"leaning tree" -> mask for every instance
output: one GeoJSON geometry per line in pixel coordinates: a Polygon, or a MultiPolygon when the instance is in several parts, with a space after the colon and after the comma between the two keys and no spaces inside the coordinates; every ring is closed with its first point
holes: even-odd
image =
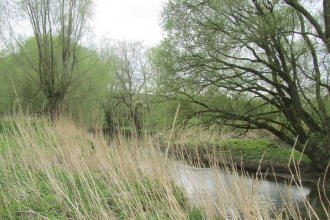
{"type": "Polygon", "coordinates": [[[330,55],[330,0],[324,0],[323,4],[318,2],[290,0],[169,0],[164,6],[162,13],[162,24],[165,37],[158,49],[159,55],[154,63],[163,71],[163,86],[167,94],[179,93],[186,105],[186,117],[199,115],[209,124],[228,125],[242,129],[266,129],[293,146],[297,137],[296,149],[306,153],[319,171],[325,171],[330,159],[330,86],[329,81],[330,55]]]}

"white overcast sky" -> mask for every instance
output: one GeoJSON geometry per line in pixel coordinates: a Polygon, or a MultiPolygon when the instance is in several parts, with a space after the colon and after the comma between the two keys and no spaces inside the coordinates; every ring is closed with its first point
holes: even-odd
{"type": "Polygon", "coordinates": [[[161,39],[161,30],[159,24],[159,13],[163,4],[163,0],[99,0],[95,12],[95,16],[93,24],[94,34],[99,38],[104,37],[114,39],[124,39],[134,41],[142,41],[149,46],[155,46],[161,39]]]}

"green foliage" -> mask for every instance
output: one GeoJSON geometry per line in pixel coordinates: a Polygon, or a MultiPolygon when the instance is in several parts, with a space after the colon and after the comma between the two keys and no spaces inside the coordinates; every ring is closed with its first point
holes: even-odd
{"type": "MultiPolygon", "coordinates": [[[[19,49],[11,54],[6,55],[4,58],[0,59],[0,113],[10,113],[20,108],[25,112],[42,114],[49,103],[44,91],[42,88],[38,71],[38,52],[37,43],[34,37],[30,37],[24,41],[19,49]]],[[[79,69],[72,71],[72,81],[69,86],[65,97],[63,109],[76,120],[88,125],[102,124],[102,113],[101,109],[111,77],[108,71],[108,67],[100,58],[96,50],[78,45],[75,51],[75,56],[79,63],[79,69]]],[[[56,54],[59,58],[61,53],[57,50],[56,54]]],[[[56,42],[60,40],[58,37],[54,37],[56,42]]]]}
{"type": "Polygon", "coordinates": [[[253,140],[235,139],[229,139],[223,144],[229,147],[233,148],[233,150],[248,150],[246,151],[253,150],[258,150],[275,149],[279,147],[279,146],[272,142],[264,140],[253,140]]]}
{"type": "MultiPolygon", "coordinates": [[[[168,100],[163,97],[162,98],[162,94],[158,94],[158,95],[153,96],[149,99],[151,99],[151,110],[147,117],[148,127],[155,129],[167,129],[171,127],[172,126],[174,117],[175,117],[176,111],[180,102],[181,101],[175,100],[168,100]]],[[[183,111],[182,104],[180,109],[179,114],[183,115],[185,113],[183,111]]]]}
{"type": "Polygon", "coordinates": [[[13,129],[16,130],[18,129],[16,123],[10,120],[0,120],[0,134],[3,133],[7,133],[13,130],[13,129]]]}
{"type": "MultiPolygon", "coordinates": [[[[224,146],[228,147],[232,154],[237,155],[235,154],[242,155],[244,160],[259,160],[263,157],[263,161],[267,161],[288,162],[292,154],[292,149],[278,145],[273,142],[268,141],[264,140],[259,140],[237,139],[229,139],[223,143],[223,147],[224,146]]],[[[293,159],[297,160],[300,158],[301,154],[299,151],[295,150],[293,152],[293,159]]],[[[311,161],[307,155],[302,155],[302,161],[310,162],[311,161]]]]}
{"type": "Polygon", "coordinates": [[[330,51],[329,39],[325,33],[329,32],[328,27],[321,31],[323,20],[318,18],[326,19],[327,15],[323,11],[329,10],[329,6],[320,4],[316,6],[318,12],[309,15],[305,4],[299,1],[223,1],[213,0],[200,2],[199,0],[169,0],[163,7],[161,18],[164,35],[164,39],[156,49],[154,64],[161,74],[159,78],[161,91],[170,99],[181,100],[183,115],[177,120],[187,123],[193,118],[198,118],[196,122],[211,127],[230,126],[234,129],[240,130],[263,129],[267,130],[298,150],[307,154],[320,171],[325,171],[330,160],[329,147],[329,109],[328,82],[326,78],[329,62],[316,62],[323,59],[324,55],[323,51],[330,51]],[[313,138],[314,133],[321,139],[317,142],[313,140],[309,145],[304,145],[313,138]],[[312,44],[314,39],[318,39],[318,44],[312,44]],[[307,64],[306,59],[315,61],[307,64]],[[287,41],[288,36],[295,40],[287,41]],[[296,36],[297,31],[303,35],[296,36]],[[299,138],[295,145],[297,135],[299,138]]]}
{"type": "Polygon", "coordinates": [[[196,208],[194,207],[189,213],[189,220],[201,220],[206,219],[205,214],[205,210],[203,210],[200,208],[196,208]]]}
{"type": "MultiPolygon", "coordinates": [[[[189,220],[204,220],[208,219],[206,214],[206,210],[205,212],[204,208],[198,207],[194,207],[191,211],[190,209],[189,216],[189,220]]],[[[222,218],[218,216],[214,218],[211,219],[219,220],[223,219],[222,218]]]]}

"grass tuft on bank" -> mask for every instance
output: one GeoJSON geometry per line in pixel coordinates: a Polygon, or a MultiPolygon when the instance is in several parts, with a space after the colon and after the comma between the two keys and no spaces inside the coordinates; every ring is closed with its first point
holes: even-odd
{"type": "Polygon", "coordinates": [[[273,142],[265,140],[260,140],[238,139],[228,139],[221,144],[224,146],[230,151],[232,155],[240,155],[245,160],[259,160],[263,157],[263,161],[273,161],[287,163],[290,159],[299,160],[301,156],[301,161],[311,162],[308,156],[296,150],[292,150],[292,148],[281,146],[273,142]]]}

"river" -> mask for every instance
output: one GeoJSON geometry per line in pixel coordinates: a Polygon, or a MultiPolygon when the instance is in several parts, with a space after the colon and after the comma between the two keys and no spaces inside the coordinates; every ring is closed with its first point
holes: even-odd
{"type": "MultiPolygon", "coordinates": [[[[293,184],[288,184],[288,180],[282,179],[276,179],[261,178],[254,178],[250,175],[244,174],[240,172],[233,172],[228,169],[220,168],[216,167],[204,168],[195,167],[176,160],[171,160],[170,172],[174,180],[184,188],[188,196],[191,207],[208,206],[208,211],[225,216],[229,219],[247,219],[247,217],[242,217],[242,213],[251,210],[262,210],[266,212],[279,214],[282,209],[281,218],[288,219],[295,219],[291,217],[298,214],[287,210],[299,210],[300,216],[304,219],[328,219],[321,202],[317,188],[309,187],[299,187],[293,184]],[[307,200],[315,212],[308,208],[307,200]]],[[[276,214],[270,214],[276,220],[276,214]]]]}

